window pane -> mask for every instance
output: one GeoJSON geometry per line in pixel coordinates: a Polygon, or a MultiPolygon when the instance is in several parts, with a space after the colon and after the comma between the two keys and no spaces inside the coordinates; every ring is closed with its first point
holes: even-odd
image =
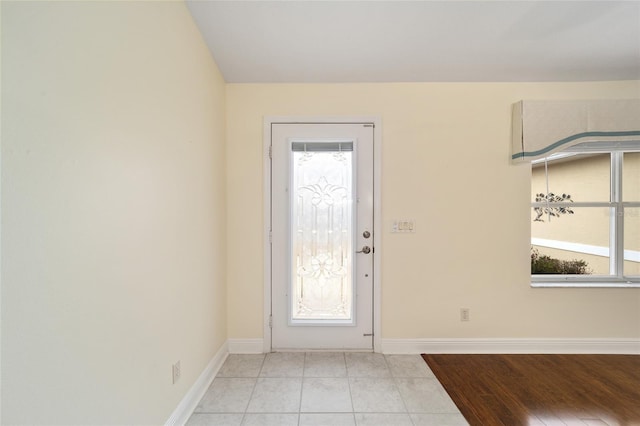
{"type": "Polygon", "coordinates": [[[640,202],[640,152],[624,153],[623,160],[623,201],[630,202],[640,202]]]}
{"type": "Polygon", "coordinates": [[[352,320],[353,275],[352,262],[354,242],[352,210],[354,193],[352,184],[353,172],[353,153],[336,151],[332,152],[318,149],[314,152],[294,151],[292,155],[291,221],[292,275],[291,319],[296,320],[352,320]]]}
{"type": "Polygon", "coordinates": [[[589,273],[595,275],[610,275],[609,252],[609,222],[611,209],[599,207],[571,207],[569,211],[562,213],[556,208],[551,211],[559,216],[549,218],[544,210],[540,215],[540,209],[532,208],[531,219],[532,243],[532,274],[557,273],[589,273]]]}
{"type": "MultiPolygon", "coordinates": [[[[574,202],[610,202],[610,154],[581,154],[548,161],[548,168],[549,192],[560,196],[564,194],[569,195],[574,202]]],[[[536,201],[536,194],[547,195],[547,185],[545,175],[545,164],[543,162],[532,165],[532,201],[536,201]]]]}
{"type": "Polygon", "coordinates": [[[624,275],[629,276],[640,276],[640,208],[626,208],[624,216],[625,221],[624,226],[624,246],[625,252],[624,275]]]}

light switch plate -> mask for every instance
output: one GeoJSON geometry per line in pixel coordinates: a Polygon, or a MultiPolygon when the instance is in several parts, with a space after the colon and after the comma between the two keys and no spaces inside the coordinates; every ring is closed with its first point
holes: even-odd
{"type": "Polygon", "coordinates": [[[403,219],[401,220],[394,220],[392,226],[392,233],[415,233],[415,224],[414,220],[410,219],[403,219]]]}

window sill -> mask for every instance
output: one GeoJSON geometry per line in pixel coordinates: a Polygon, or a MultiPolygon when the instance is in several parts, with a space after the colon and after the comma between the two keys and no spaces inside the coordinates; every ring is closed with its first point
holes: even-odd
{"type": "Polygon", "coordinates": [[[531,287],[534,288],[640,288],[640,282],[633,280],[632,281],[626,280],[596,281],[582,281],[546,280],[544,281],[531,281],[531,287]]]}

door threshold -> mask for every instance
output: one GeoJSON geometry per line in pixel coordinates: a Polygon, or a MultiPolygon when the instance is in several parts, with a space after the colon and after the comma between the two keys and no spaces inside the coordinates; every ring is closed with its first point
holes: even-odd
{"type": "Polygon", "coordinates": [[[365,353],[372,353],[375,351],[372,349],[350,349],[344,348],[322,349],[316,349],[308,348],[310,349],[292,348],[272,348],[271,353],[284,352],[314,352],[318,353],[327,352],[341,352],[358,353],[356,352],[365,353]]]}

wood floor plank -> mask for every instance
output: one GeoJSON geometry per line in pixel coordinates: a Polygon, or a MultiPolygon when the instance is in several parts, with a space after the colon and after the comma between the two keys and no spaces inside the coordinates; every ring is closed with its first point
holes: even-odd
{"type": "Polygon", "coordinates": [[[634,355],[462,355],[424,354],[423,358],[440,381],[471,426],[564,425],[583,425],[592,424],[609,425],[640,426],[640,356],[634,355]]]}

